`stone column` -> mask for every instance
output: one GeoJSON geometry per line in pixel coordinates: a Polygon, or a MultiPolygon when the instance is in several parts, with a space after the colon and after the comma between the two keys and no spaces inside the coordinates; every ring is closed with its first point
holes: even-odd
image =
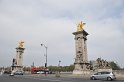
{"type": "Polygon", "coordinates": [[[17,66],[22,66],[23,64],[22,65],[23,61],[23,57],[24,49],[26,48],[16,48],[16,58],[17,66]]]}
{"type": "Polygon", "coordinates": [[[85,63],[88,63],[88,59],[87,48],[87,38],[85,36],[84,41],[84,51],[85,59],[85,63]]]}
{"type": "Polygon", "coordinates": [[[23,55],[25,48],[23,48],[17,47],[16,50],[16,70],[21,70],[22,72],[23,68],[23,55]]]}
{"type": "Polygon", "coordinates": [[[75,40],[76,54],[75,62],[74,63],[75,67],[73,73],[74,74],[86,74],[88,70],[87,66],[88,64],[87,51],[87,45],[86,47],[87,43],[86,45],[87,38],[86,38],[88,34],[85,30],[81,30],[83,31],[74,32],[73,34],[75,35],[75,40]]]}

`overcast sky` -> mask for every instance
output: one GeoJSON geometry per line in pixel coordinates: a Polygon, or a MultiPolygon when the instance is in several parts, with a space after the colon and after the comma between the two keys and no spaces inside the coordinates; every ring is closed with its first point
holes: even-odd
{"type": "Polygon", "coordinates": [[[86,23],[85,27],[83,28],[90,34],[86,37],[88,38],[87,42],[88,54],[88,60],[95,60],[99,57],[108,61],[114,61],[120,65],[122,67],[124,67],[124,0],[0,0],[0,67],[3,66],[11,66],[12,62],[12,59],[16,57],[16,49],[14,49],[18,46],[18,42],[22,39],[25,43],[24,47],[25,47],[23,62],[24,66],[28,66],[32,65],[33,61],[36,66],[43,66],[45,61],[45,48],[40,45],[41,43],[45,44],[48,48],[48,65],[58,65],[59,60],[61,60],[61,65],[69,65],[74,63],[75,53],[75,45],[74,36],[72,33],[76,31],[77,25],[80,21],[82,21],[86,23]]]}

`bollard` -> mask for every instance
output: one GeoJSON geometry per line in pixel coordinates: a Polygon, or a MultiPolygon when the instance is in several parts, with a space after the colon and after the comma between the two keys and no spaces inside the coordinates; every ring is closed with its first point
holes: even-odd
{"type": "Polygon", "coordinates": [[[55,76],[58,77],[60,77],[60,72],[56,72],[55,76]]]}

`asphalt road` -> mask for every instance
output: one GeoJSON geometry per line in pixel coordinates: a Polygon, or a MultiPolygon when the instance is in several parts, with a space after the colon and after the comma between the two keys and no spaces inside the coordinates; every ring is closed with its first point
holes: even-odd
{"type": "MultiPolygon", "coordinates": [[[[50,76],[36,75],[18,75],[14,76],[4,75],[0,75],[0,82],[107,82],[109,81],[101,80],[94,80],[79,78],[65,77],[60,77],[50,76]]],[[[124,82],[124,80],[116,80],[113,82],[124,82]]]]}

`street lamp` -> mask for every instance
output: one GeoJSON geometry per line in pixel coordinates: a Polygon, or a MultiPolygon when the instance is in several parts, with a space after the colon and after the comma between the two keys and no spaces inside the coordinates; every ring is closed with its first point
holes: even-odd
{"type": "Polygon", "coordinates": [[[59,60],[58,68],[59,66],[60,68],[60,65],[61,61],[59,60]]]}
{"type": "Polygon", "coordinates": [[[46,50],[46,51],[45,58],[46,56],[45,68],[47,68],[47,49],[48,47],[43,44],[40,45],[43,46],[44,46],[46,50]]]}
{"type": "Polygon", "coordinates": [[[56,73],[56,77],[60,77],[60,65],[61,61],[59,59],[58,68],[58,69],[56,73]]]}

